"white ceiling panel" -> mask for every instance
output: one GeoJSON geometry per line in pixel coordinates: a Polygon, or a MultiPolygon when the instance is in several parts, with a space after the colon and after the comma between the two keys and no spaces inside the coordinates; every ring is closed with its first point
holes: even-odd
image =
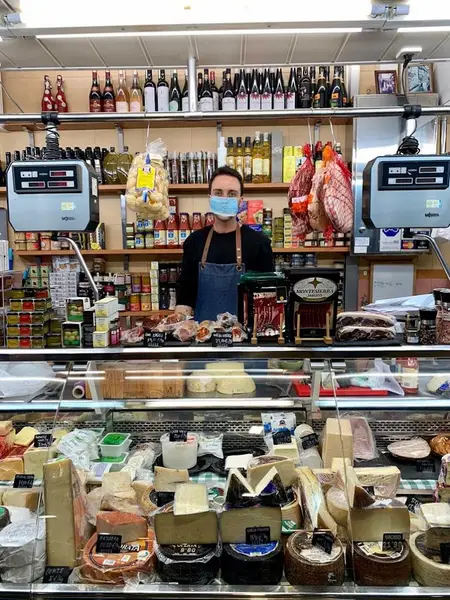
{"type": "Polygon", "coordinates": [[[351,61],[358,62],[376,60],[380,58],[383,53],[395,36],[395,31],[387,32],[364,32],[351,34],[341,53],[338,58],[339,61],[351,61]]]}
{"type": "Polygon", "coordinates": [[[425,33],[415,32],[409,33],[401,33],[396,36],[391,47],[384,58],[395,60],[397,54],[402,48],[418,46],[422,47],[422,53],[417,58],[426,60],[433,50],[437,46],[446,38],[447,34],[444,32],[425,33]]]}
{"type": "Polygon", "coordinates": [[[216,65],[225,65],[240,64],[240,59],[241,41],[242,35],[233,35],[231,36],[200,36],[196,37],[196,43],[198,50],[198,58],[199,64],[216,65]]]}
{"type": "Polygon", "coordinates": [[[447,36],[440,47],[430,56],[430,58],[437,59],[450,59],[450,34],[447,34],[447,36]]]}
{"type": "Polygon", "coordinates": [[[346,34],[303,34],[298,36],[297,42],[295,48],[291,61],[292,64],[312,63],[319,64],[326,64],[330,63],[338,50],[345,39],[346,34]]]}
{"type": "Polygon", "coordinates": [[[72,39],[50,39],[42,40],[45,45],[61,63],[64,67],[90,67],[94,65],[103,66],[103,64],[88,41],[83,39],[72,39]]]}
{"type": "Polygon", "coordinates": [[[21,39],[3,39],[3,41],[0,45],[0,50],[12,59],[20,67],[34,67],[45,66],[54,67],[58,66],[39,44],[36,40],[30,39],[21,39]]]}
{"type": "MultiPolygon", "coordinates": [[[[100,54],[106,62],[108,66],[139,66],[146,65],[147,61],[140,46],[138,38],[130,37],[125,38],[93,38],[92,41],[100,54]]],[[[99,62],[97,58],[96,64],[99,62]]]]}
{"type": "Polygon", "coordinates": [[[244,58],[246,63],[251,64],[274,64],[285,63],[289,50],[292,39],[292,34],[286,35],[281,34],[268,36],[260,35],[252,35],[246,36],[246,53],[244,58]]]}
{"type": "Polygon", "coordinates": [[[174,66],[187,65],[187,61],[190,53],[189,37],[171,36],[173,37],[145,37],[141,38],[151,58],[152,64],[163,66],[174,66]]]}

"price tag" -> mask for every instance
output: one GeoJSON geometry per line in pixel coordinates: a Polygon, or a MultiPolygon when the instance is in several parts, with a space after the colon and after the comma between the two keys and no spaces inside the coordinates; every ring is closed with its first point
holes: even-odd
{"type": "Polygon", "coordinates": [[[96,552],[99,553],[112,554],[116,554],[120,553],[122,544],[122,536],[114,534],[98,534],[96,546],[96,552]]]}
{"type": "Polygon", "coordinates": [[[45,567],[43,578],[43,583],[67,583],[70,574],[72,569],[68,567],[45,567]]]}
{"type": "Polygon", "coordinates": [[[389,550],[397,552],[401,552],[403,548],[403,533],[384,533],[383,538],[382,546],[383,550],[389,550]]]}
{"type": "Polygon", "coordinates": [[[450,560],[450,545],[449,541],[444,543],[440,543],[440,550],[441,560],[443,564],[449,564],[450,560]]]}
{"type": "Polygon", "coordinates": [[[144,333],[144,346],[150,348],[156,348],[164,346],[166,341],[166,333],[157,331],[149,331],[144,333]]]}
{"type": "Polygon", "coordinates": [[[177,429],[175,429],[169,432],[169,441],[172,442],[186,442],[188,434],[187,430],[177,429]]]}
{"type": "Polygon", "coordinates": [[[51,433],[42,433],[40,434],[36,434],[34,440],[34,447],[37,448],[43,448],[50,447],[53,442],[53,437],[51,433]]]}
{"type": "Polygon", "coordinates": [[[416,513],[416,509],[420,507],[422,503],[414,496],[409,496],[406,502],[406,505],[409,511],[413,513],[416,513]]]}
{"type": "Polygon", "coordinates": [[[331,531],[315,529],[313,533],[312,541],[312,545],[320,547],[323,550],[328,554],[331,554],[332,549],[335,538],[331,531]]]}
{"type": "Polygon", "coordinates": [[[246,544],[257,545],[270,543],[270,526],[256,526],[246,528],[246,544]]]}
{"type": "Polygon", "coordinates": [[[363,486],[363,487],[370,495],[374,496],[375,494],[374,486],[363,486]]]}
{"type": "Polygon", "coordinates": [[[416,461],[416,468],[417,472],[435,473],[435,462],[433,458],[427,458],[425,459],[420,459],[416,461]]]}
{"type": "Polygon", "coordinates": [[[306,450],[313,447],[318,446],[319,443],[317,433],[313,433],[308,435],[301,438],[302,440],[302,447],[305,451],[306,450]]]}
{"type": "Polygon", "coordinates": [[[212,343],[213,347],[232,347],[233,343],[233,337],[232,332],[213,332],[212,337],[212,343]]]}
{"type": "Polygon", "coordinates": [[[32,474],[16,474],[14,479],[13,488],[31,488],[33,487],[34,479],[34,475],[32,474]]]}
{"type": "Polygon", "coordinates": [[[273,441],[274,445],[287,444],[291,443],[292,439],[291,432],[287,429],[282,429],[273,434],[273,441]]]}

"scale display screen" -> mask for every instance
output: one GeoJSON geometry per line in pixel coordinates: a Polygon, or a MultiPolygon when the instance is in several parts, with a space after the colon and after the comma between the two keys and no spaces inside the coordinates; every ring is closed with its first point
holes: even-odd
{"type": "Polygon", "coordinates": [[[434,190],[447,189],[449,186],[449,179],[450,171],[448,162],[436,160],[429,164],[421,160],[420,156],[414,156],[414,162],[401,160],[392,161],[388,159],[381,160],[378,166],[378,190],[391,190],[395,189],[406,190],[412,190],[426,187],[429,190],[434,190]],[[435,174],[435,178],[430,176],[435,174]]]}
{"type": "Polygon", "coordinates": [[[11,165],[14,185],[14,191],[18,194],[41,193],[81,193],[81,174],[78,166],[73,166],[69,169],[51,167],[50,165],[46,165],[30,162],[30,166],[22,164],[11,165]]]}

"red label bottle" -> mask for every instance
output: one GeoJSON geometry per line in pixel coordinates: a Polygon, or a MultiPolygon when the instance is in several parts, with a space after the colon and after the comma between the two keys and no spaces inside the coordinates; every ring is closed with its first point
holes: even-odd
{"type": "Polygon", "coordinates": [[[63,86],[63,79],[61,75],[57,75],[57,86],[56,103],[58,112],[68,112],[68,105],[65,94],[63,86]]]}
{"type": "Polygon", "coordinates": [[[57,110],[56,103],[52,95],[51,90],[51,85],[49,76],[45,74],[44,79],[44,91],[41,104],[41,108],[43,112],[48,111],[52,111],[57,110]]]}

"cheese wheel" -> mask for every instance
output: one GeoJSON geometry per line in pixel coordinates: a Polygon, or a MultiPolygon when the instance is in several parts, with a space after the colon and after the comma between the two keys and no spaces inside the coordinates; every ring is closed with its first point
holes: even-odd
{"type": "Polygon", "coordinates": [[[450,564],[443,564],[437,560],[425,556],[425,533],[418,532],[412,535],[410,543],[412,558],[412,565],[413,575],[419,584],[424,586],[439,587],[443,586],[446,587],[450,586],[450,564]]]}
{"type": "Polygon", "coordinates": [[[283,544],[280,542],[272,542],[267,544],[254,545],[242,544],[223,544],[221,559],[221,576],[225,583],[232,585],[277,585],[281,580],[283,573],[283,544]]]}
{"type": "Polygon", "coordinates": [[[411,562],[409,546],[406,542],[403,543],[401,552],[391,553],[370,553],[380,545],[377,543],[354,542],[352,546],[353,550],[353,561],[351,559],[347,561],[350,566],[353,562],[355,584],[363,586],[408,586],[409,584],[411,569],[411,562]]]}
{"type": "Polygon", "coordinates": [[[285,574],[287,579],[291,585],[320,585],[324,586],[333,585],[342,585],[344,580],[345,568],[343,547],[340,541],[335,539],[331,550],[331,554],[328,554],[318,546],[312,546],[312,533],[301,531],[291,535],[287,542],[285,553],[285,574]]]}
{"type": "Polygon", "coordinates": [[[299,504],[297,499],[281,507],[282,520],[289,520],[294,522],[297,528],[301,525],[301,513],[299,504]]]}
{"type": "Polygon", "coordinates": [[[343,527],[347,527],[347,525],[349,510],[345,492],[337,487],[331,487],[326,494],[326,500],[328,511],[336,522],[343,527]]]}
{"type": "Polygon", "coordinates": [[[216,387],[216,380],[212,377],[210,372],[206,372],[206,370],[199,370],[192,372],[187,381],[187,388],[189,392],[194,393],[210,393],[215,391],[216,387]]]}

